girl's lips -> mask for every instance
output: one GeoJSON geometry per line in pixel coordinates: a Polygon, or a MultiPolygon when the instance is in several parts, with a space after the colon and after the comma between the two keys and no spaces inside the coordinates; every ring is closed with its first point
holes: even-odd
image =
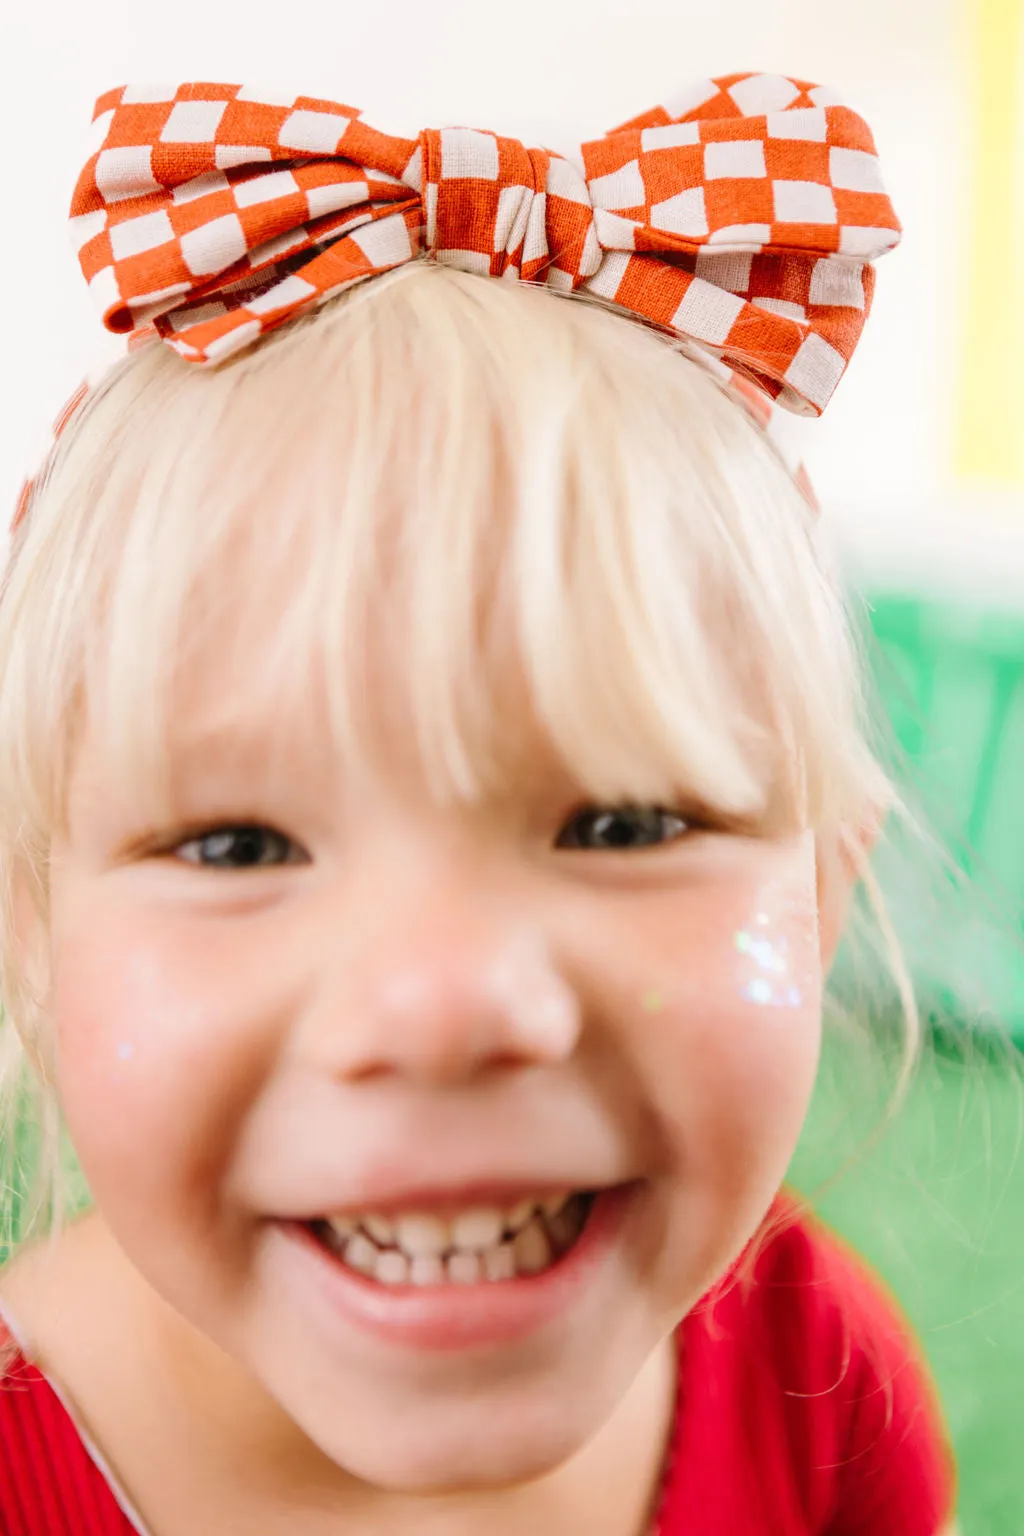
{"type": "Polygon", "coordinates": [[[310,1280],[328,1306],[354,1328],[395,1346],[428,1351],[453,1351],[512,1343],[542,1327],[577,1302],[580,1293],[612,1253],[639,1185],[631,1183],[597,1193],[582,1233],[565,1254],[541,1274],[467,1285],[448,1283],[437,1286],[386,1286],[365,1278],[326,1251],[306,1225],[286,1220],[278,1224],[290,1244],[296,1246],[310,1280]]]}

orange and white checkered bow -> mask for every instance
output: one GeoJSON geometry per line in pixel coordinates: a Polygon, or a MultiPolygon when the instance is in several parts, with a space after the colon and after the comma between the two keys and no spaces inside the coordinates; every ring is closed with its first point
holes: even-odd
{"type": "MultiPolygon", "coordinates": [[[[706,80],[568,156],[486,132],[458,127],[424,132],[415,140],[386,135],[362,122],[356,109],[304,95],[278,99],[234,84],[119,88],[99,98],[94,119],[95,146],[74,192],[70,221],[81,264],[108,328],[134,344],[160,336],[192,363],[218,364],[285,320],[356,283],[425,253],[466,270],[593,294],[685,341],[772,439],[813,506],[813,492],[783,427],[785,413],[820,416],[852,356],[871,304],[874,259],[898,243],[901,228],[883,188],[871,130],[825,87],[777,75],[747,73],[706,80]]],[[[79,389],[54,425],[57,436],[89,393],[91,381],[79,389]]],[[[23,519],[38,480],[29,480],[20,495],[13,526],[23,519]]]]}
{"type": "Polygon", "coordinates": [[[72,223],[82,267],[111,331],[131,334],[151,323],[184,358],[216,364],[294,315],[357,282],[426,253],[462,269],[594,294],[705,348],[792,412],[820,415],[844,371],[863,327],[873,288],[872,260],[896,244],[901,230],[881,181],[873,140],[865,122],[822,87],[776,75],[742,74],[701,82],[668,107],[659,107],[566,156],[487,132],[451,127],[406,140],[370,128],[351,107],[306,96],[273,99],[234,84],[120,88],[99,98],[95,119],[96,145],[73,194],[72,223]]]}

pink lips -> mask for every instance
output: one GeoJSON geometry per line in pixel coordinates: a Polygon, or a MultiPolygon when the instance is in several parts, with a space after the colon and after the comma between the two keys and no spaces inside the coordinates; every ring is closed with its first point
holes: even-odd
{"type": "Polygon", "coordinates": [[[304,1268],[324,1303],[352,1327],[395,1346],[431,1351],[451,1351],[500,1345],[520,1339],[549,1323],[571,1306],[614,1247],[637,1186],[621,1186],[598,1193],[581,1236],[561,1258],[539,1275],[467,1285],[385,1286],[359,1275],[326,1251],[304,1224],[288,1221],[279,1224],[290,1243],[298,1246],[304,1268]]]}

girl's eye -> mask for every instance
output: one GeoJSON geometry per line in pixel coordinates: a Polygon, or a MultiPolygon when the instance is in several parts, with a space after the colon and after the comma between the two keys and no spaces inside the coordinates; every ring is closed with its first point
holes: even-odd
{"type": "Polygon", "coordinates": [[[298,851],[290,838],[270,828],[256,824],[219,828],[180,844],[173,852],[183,861],[208,868],[227,870],[240,870],[295,862],[298,851]]]}
{"type": "Polygon", "coordinates": [[[691,828],[681,816],[658,807],[636,806],[588,808],[573,816],[559,835],[556,844],[558,848],[609,850],[631,850],[675,841],[691,828]]]}

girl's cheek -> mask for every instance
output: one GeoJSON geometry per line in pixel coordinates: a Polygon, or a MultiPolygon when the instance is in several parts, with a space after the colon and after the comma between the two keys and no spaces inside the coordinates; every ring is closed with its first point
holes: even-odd
{"type": "Polygon", "coordinates": [[[688,973],[655,975],[640,990],[637,1027],[646,1039],[647,1073],[683,1164],[693,1168],[699,1162],[714,1180],[745,1177],[760,1160],[769,1180],[782,1173],[801,1127],[816,1075],[820,1038],[822,980],[815,912],[800,888],[787,899],[761,897],[731,912],[723,910],[690,953],[688,973]]]}
{"type": "Polygon", "coordinates": [[[53,1004],[57,1038],[58,1087],[73,1144],[98,1201],[109,1187],[117,1196],[155,1192],[158,1186],[190,1186],[208,1166],[230,1126],[246,1064],[233,1054],[238,1042],[238,977],[246,972],[204,953],[204,945],[179,942],[172,931],[120,913],[108,921],[98,918],[56,934],[53,1004]],[[159,1145],[160,1157],[140,1155],[159,1145]],[[225,985],[225,972],[234,972],[233,986],[225,985]]]}
{"type": "Polygon", "coordinates": [[[155,983],[146,949],[136,949],[129,933],[120,935],[115,943],[94,931],[60,938],[55,947],[54,1015],[57,1033],[59,1082],[66,1111],[82,1119],[86,1132],[94,1122],[101,1127],[115,1109],[119,1115],[143,1116],[151,1111],[161,1077],[159,1059],[167,1043],[167,1014],[173,1011],[172,1002],[155,983]]]}
{"type": "Polygon", "coordinates": [[[781,1118],[801,1124],[817,1069],[821,1031],[822,975],[816,922],[795,916],[777,916],[763,907],[730,935],[731,956],[722,964],[728,975],[730,1034],[735,1043],[736,1064],[745,1090],[761,1103],[768,1093],[781,1118]]]}

